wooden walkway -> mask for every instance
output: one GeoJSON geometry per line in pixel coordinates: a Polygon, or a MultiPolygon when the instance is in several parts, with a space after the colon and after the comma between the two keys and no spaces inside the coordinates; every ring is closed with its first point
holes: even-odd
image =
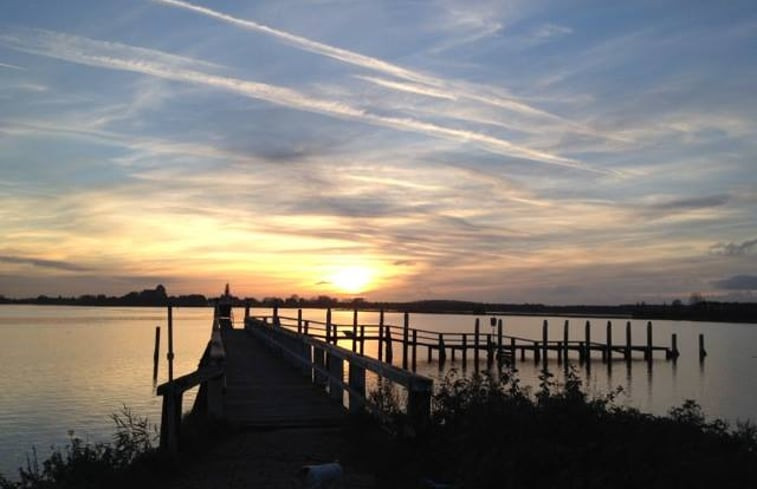
{"type": "Polygon", "coordinates": [[[234,425],[247,428],[267,428],[318,427],[339,426],[345,419],[347,413],[343,406],[330,399],[325,391],[319,388],[302,375],[302,371],[289,365],[249,333],[241,329],[222,329],[221,333],[226,355],[225,364],[226,386],[223,403],[224,418],[234,425]]]}

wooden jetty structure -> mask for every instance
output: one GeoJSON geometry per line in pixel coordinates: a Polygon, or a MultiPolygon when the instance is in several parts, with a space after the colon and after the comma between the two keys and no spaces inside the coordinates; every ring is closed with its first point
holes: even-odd
{"type": "MultiPolygon", "coordinates": [[[[228,287],[216,305],[210,338],[196,371],[174,379],[171,366],[172,340],[169,334],[169,382],[157,387],[157,394],[163,397],[160,440],[161,447],[174,454],[179,450],[183,395],[188,390],[200,386],[192,410],[241,428],[265,429],[336,426],[344,422],[348,413],[365,410],[381,416],[367,394],[366,373],[404,389],[409,429],[422,430],[430,415],[433,380],[417,374],[419,350],[425,349],[427,363],[437,359],[440,370],[450,356],[453,361],[459,355],[464,370],[471,363],[478,372],[483,359],[488,369],[512,366],[529,356],[546,366],[551,356],[566,366],[573,357],[583,364],[598,356],[606,363],[615,357],[629,361],[639,356],[649,362],[661,352],[668,361],[679,357],[676,334],[672,335],[670,346],[653,345],[653,323],[646,323],[646,343],[633,345],[630,320],[625,324],[625,342],[614,343],[612,322],[607,322],[605,343],[591,340],[592,324],[586,320],[583,340],[570,339],[568,319],[564,322],[560,338],[550,340],[548,320],[543,320],[540,339],[507,335],[502,318],[490,318],[491,332],[482,333],[480,319],[476,317],[473,332],[443,332],[411,328],[409,313],[402,314],[402,326],[387,324],[383,310],[378,313],[378,324],[362,324],[358,310],[353,311],[351,325],[332,322],[332,309],[326,309],[324,321],[304,319],[301,308],[294,317],[281,315],[276,307],[267,315],[252,315],[249,305],[245,307],[242,328],[235,324],[228,287]],[[366,343],[375,342],[376,358],[366,355],[366,343]]],[[[700,336],[700,360],[704,359],[704,339],[700,336]]],[[[170,306],[168,332],[172,328],[170,306]]]]}

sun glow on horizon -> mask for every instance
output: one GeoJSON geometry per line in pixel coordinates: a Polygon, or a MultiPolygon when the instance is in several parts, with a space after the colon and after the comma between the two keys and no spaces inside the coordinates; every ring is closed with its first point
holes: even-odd
{"type": "Polygon", "coordinates": [[[329,282],[341,291],[349,294],[359,293],[365,291],[374,280],[375,272],[373,269],[363,266],[352,266],[340,268],[334,271],[329,278],[329,282]]]}

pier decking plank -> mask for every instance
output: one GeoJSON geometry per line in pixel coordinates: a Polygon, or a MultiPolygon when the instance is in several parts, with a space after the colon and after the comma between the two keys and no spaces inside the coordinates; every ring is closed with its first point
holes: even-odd
{"type": "Polygon", "coordinates": [[[226,390],[224,398],[224,415],[228,421],[241,427],[256,428],[315,427],[339,426],[345,419],[347,412],[343,407],[328,398],[327,393],[310,382],[299,370],[292,367],[265,347],[259,341],[241,329],[223,329],[222,334],[226,355],[225,369],[226,375],[226,390]]]}

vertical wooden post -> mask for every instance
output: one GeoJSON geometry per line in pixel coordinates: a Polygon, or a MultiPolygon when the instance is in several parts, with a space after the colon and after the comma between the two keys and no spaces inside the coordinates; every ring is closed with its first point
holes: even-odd
{"type": "Polygon", "coordinates": [[[352,336],[352,351],[357,353],[358,330],[358,310],[354,308],[353,313],[352,336]]]}
{"type": "Polygon", "coordinates": [[[673,333],[671,339],[671,356],[674,361],[678,358],[679,354],[677,343],[677,334],[673,333]]]}
{"type": "Polygon", "coordinates": [[[206,385],[207,393],[206,392],[207,412],[210,418],[215,419],[223,419],[223,397],[224,381],[222,377],[209,380],[206,385]]]}
{"type": "Polygon", "coordinates": [[[543,321],[542,337],[543,361],[546,366],[548,358],[548,322],[545,318],[543,321]]]}
{"type": "Polygon", "coordinates": [[[432,350],[433,348],[430,343],[427,348],[427,361],[429,364],[432,360],[432,350]]]}
{"type": "Polygon", "coordinates": [[[350,388],[349,397],[349,412],[354,413],[361,411],[364,405],[366,393],[366,380],[365,382],[366,374],[364,368],[351,362],[349,363],[349,384],[350,388]]]}
{"type": "Polygon", "coordinates": [[[417,367],[417,330],[413,328],[412,333],[412,371],[416,373],[417,367]]]}
{"type": "Polygon", "coordinates": [[[462,334],[462,364],[464,371],[467,367],[467,334],[462,334]]]}
{"type": "Polygon", "coordinates": [[[414,379],[408,387],[407,412],[408,417],[416,432],[425,430],[428,425],[430,417],[431,405],[432,383],[426,379],[424,380],[414,379]]]}
{"type": "Polygon", "coordinates": [[[304,333],[306,336],[309,335],[309,320],[305,320],[304,323],[304,333]]]}
{"type": "Polygon", "coordinates": [[[384,311],[382,307],[379,316],[379,332],[378,337],[379,335],[378,346],[378,357],[379,361],[383,361],[384,334],[384,311]]]}
{"type": "Polygon", "coordinates": [[[632,355],[632,340],[631,321],[627,321],[626,326],[626,338],[625,359],[630,362],[632,355]]]}
{"type": "Polygon", "coordinates": [[[538,341],[534,341],[536,342],[533,342],[533,347],[534,359],[535,363],[539,363],[540,359],[540,350],[541,352],[540,346],[538,341]]]}
{"type": "Polygon", "coordinates": [[[403,329],[402,352],[402,368],[407,370],[408,366],[408,354],[409,332],[409,314],[405,311],[403,318],[403,329]]]}
{"type": "Polygon", "coordinates": [[[497,356],[498,360],[497,362],[499,367],[501,367],[503,362],[503,322],[501,318],[497,321],[497,356]]]}
{"type": "Polygon", "coordinates": [[[699,353],[699,359],[701,363],[707,355],[707,354],[704,343],[704,335],[699,333],[698,337],[699,353]]]}
{"type": "Polygon", "coordinates": [[[486,339],[487,345],[486,344],[487,362],[487,370],[491,370],[493,363],[493,344],[490,332],[486,335],[486,339]]]}
{"type": "Polygon", "coordinates": [[[328,381],[330,397],[341,405],[343,404],[343,386],[336,380],[343,381],[343,359],[330,354],[327,356],[328,370],[330,375],[328,381]]]}
{"type": "Polygon", "coordinates": [[[386,363],[392,364],[393,360],[393,343],[391,333],[391,328],[388,324],[386,327],[385,325],[386,337],[386,350],[385,355],[386,359],[386,363]]]}
{"type": "Polygon", "coordinates": [[[475,321],[474,344],[474,359],[475,369],[477,373],[479,369],[479,349],[480,325],[480,321],[477,317],[475,321]]]}
{"type": "Polygon", "coordinates": [[[569,320],[566,319],[564,323],[563,336],[563,358],[566,363],[568,361],[569,343],[569,320]]]}
{"type": "MultiPolygon", "coordinates": [[[[332,315],[331,308],[327,308],[326,315],[326,342],[329,343],[336,343],[336,341],[332,339],[332,332],[331,321],[332,315]]],[[[333,335],[334,337],[337,335],[333,335]]]]}
{"type": "Polygon", "coordinates": [[[325,386],[327,382],[327,375],[318,369],[326,369],[325,352],[322,348],[313,346],[313,381],[316,385],[321,386],[325,386]]]}
{"type": "Polygon", "coordinates": [[[439,359],[440,367],[445,363],[446,359],[446,350],[444,341],[444,337],[442,333],[439,333],[438,337],[439,353],[439,359]]]}
{"type": "Polygon", "coordinates": [[[172,305],[168,305],[168,351],[167,355],[168,365],[168,381],[171,382],[173,381],[173,363],[174,359],[173,342],[173,320],[172,305]]]}
{"type": "Polygon", "coordinates": [[[364,355],[365,335],[365,325],[360,325],[360,344],[359,353],[360,355],[364,355]]]}
{"type": "Polygon", "coordinates": [[[298,334],[302,334],[302,309],[300,308],[298,309],[297,320],[297,330],[298,334]]]}
{"type": "Polygon", "coordinates": [[[510,349],[511,365],[514,366],[516,361],[516,342],[515,338],[510,337],[510,349]]]}
{"type": "Polygon", "coordinates": [[[457,349],[453,343],[450,348],[451,358],[452,362],[454,362],[456,358],[456,351],[457,349]]]}
{"type": "Polygon", "coordinates": [[[249,301],[245,301],[245,319],[249,318],[250,314],[250,306],[249,301]]]}
{"type": "Polygon", "coordinates": [[[272,321],[274,326],[281,326],[281,325],[278,312],[278,306],[276,303],[273,307],[273,316],[272,321]]]}
{"type": "Polygon", "coordinates": [[[653,352],[652,348],[653,344],[652,323],[651,321],[648,321],[647,326],[647,343],[645,353],[645,358],[648,362],[652,360],[653,352]]]}
{"type": "Polygon", "coordinates": [[[606,359],[609,363],[612,361],[612,350],[613,346],[612,337],[612,323],[608,319],[606,330],[606,359]]]}
{"type": "Polygon", "coordinates": [[[155,333],[154,357],[153,374],[153,381],[156,382],[158,377],[158,371],[160,352],[160,326],[156,326],[155,333]]]}
{"type": "Polygon", "coordinates": [[[585,351],[584,355],[586,363],[591,361],[591,325],[589,320],[587,320],[585,326],[585,351]]]}

